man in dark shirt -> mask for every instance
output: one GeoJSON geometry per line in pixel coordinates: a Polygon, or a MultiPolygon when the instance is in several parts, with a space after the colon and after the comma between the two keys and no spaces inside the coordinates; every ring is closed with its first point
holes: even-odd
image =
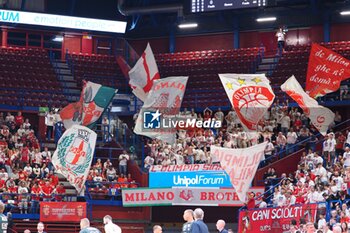
{"type": "Polygon", "coordinates": [[[194,216],[195,220],[192,224],[192,226],[191,233],[209,233],[207,225],[203,222],[204,215],[204,211],[200,208],[198,208],[194,210],[194,216]]]}
{"type": "Polygon", "coordinates": [[[182,233],[191,233],[191,227],[194,220],[193,217],[193,210],[189,209],[188,209],[184,211],[183,218],[186,221],[183,225],[182,229],[182,233]]]}
{"type": "Polygon", "coordinates": [[[224,220],[221,219],[217,221],[216,226],[217,229],[219,233],[228,233],[228,232],[225,228],[225,224],[226,224],[224,220]]]}
{"type": "Polygon", "coordinates": [[[89,219],[85,218],[83,218],[82,220],[81,218],[80,225],[81,230],[80,233],[101,233],[97,228],[91,227],[90,228],[90,223],[89,219]]]}

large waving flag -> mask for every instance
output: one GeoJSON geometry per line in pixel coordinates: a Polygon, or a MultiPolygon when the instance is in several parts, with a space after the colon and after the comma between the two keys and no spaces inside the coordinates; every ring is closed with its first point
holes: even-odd
{"type": "Polygon", "coordinates": [[[113,98],[116,92],[116,89],[100,85],[89,81],[90,82],[84,83],[84,84],[80,99],[78,102],[73,103],[69,104],[60,111],[60,116],[63,122],[66,129],[68,129],[74,125],[83,125],[89,127],[93,127],[94,123],[99,119],[113,98]]]}
{"type": "Polygon", "coordinates": [[[71,185],[75,187],[79,194],[83,189],[84,185],[89,172],[94,154],[95,147],[97,135],[95,132],[84,126],[74,125],[67,130],[66,130],[58,142],[57,148],[52,157],[52,162],[57,172],[61,174],[69,181],[71,185]]]}
{"type": "Polygon", "coordinates": [[[281,84],[281,89],[289,95],[293,100],[297,102],[299,106],[303,109],[304,113],[308,116],[312,123],[318,130],[322,135],[326,134],[329,126],[334,120],[335,114],[329,109],[319,105],[317,101],[306,94],[299,83],[294,76],[291,76],[282,86],[281,84]]]}
{"type": "Polygon", "coordinates": [[[232,186],[234,187],[236,191],[240,201],[246,202],[246,194],[250,187],[252,181],[256,173],[257,169],[262,157],[263,157],[267,142],[265,142],[251,147],[240,149],[232,149],[219,147],[215,146],[211,146],[210,153],[212,158],[214,155],[220,162],[221,166],[226,172],[229,175],[232,186]]]}
{"type": "Polygon", "coordinates": [[[273,102],[275,97],[271,87],[269,81],[264,74],[219,74],[220,79],[224,87],[228,97],[231,103],[234,108],[237,115],[244,128],[249,131],[256,131],[258,122],[259,122],[273,102]]]}
{"type": "Polygon", "coordinates": [[[311,50],[310,54],[308,67],[306,81],[306,92],[313,98],[319,97],[335,91],[339,89],[341,81],[346,79],[350,77],[350,61],[338,54],[332,51],[317,44],[313,44],[311,50]]]}
{"type": "Polygon", "coordinates": [[[136,121],[134,132],[137,134],[159,139],[172,144],[175,142],[176,136],[176,127],[172,127],[168,124],[170,119],[175,119],[175,116],[179,113],[188,78],[189,77],[170,77],[154,81],[154,84],[145,101],[136,121]],[[165,121],[167,124],[163,124],[165,121]]]}
{"type": "Polygon", "coordinates": [[[133,92],[141,101],[145,102],[147,96],[153,85],[154,80],[160,79],[160,77],[158,69],[155,58],[149,43],[148,43],[146,48],[142,55],[133,68],[129,72],[129,77],[130,79],[129,84],[133,90],[133,92]]]}

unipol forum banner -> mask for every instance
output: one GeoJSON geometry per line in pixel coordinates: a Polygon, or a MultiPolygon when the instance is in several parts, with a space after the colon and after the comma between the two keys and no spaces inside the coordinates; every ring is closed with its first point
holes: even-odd
{"type": "Polygon", "coordinates": [[[254,233],[259,232],[278,233],[282,233],[289,232],[291,219],[294,219],[298,221],[300,218],[304,218],[308,222],[315,222],[316,218],[317,208],[317,204],[310,204],[306,205],[297,205],[289,207],[269,208],[256,209],[244,211],[241,211],[239,215],[239,228],[238,232],[243,233],[254,233]]]}
{"type": "Polygon", "coordinates": [[[232,186],[228,175],[222,168],[219,164],[215,164],[211,165],[207,164],[186,164],[182,165],[177,165],[161,166],[159,165],[151,166],[149,170],[149,187],[154,188],[164,188],[181,186],[182,187],[223,187],[232,188],[232,186]]]}
{"type": "Polygon", "coordinates": [[[81,219],[87,217],[87,206],[86,202],[40,202],[40,221],[45,222],[80,222],[81,219]]]}
{"type": "Polygon", "coordinates": [[[346,59],[337,53],[334,52],[317,44],[313,44],[311,49],[308,66],[306,81],[306,92],[308,92],[309,96],[313,98],[319,97],[335,91],[339,89],[341,81],[346,79],[350,77],[350,61],[346,59]]]}
{"type": "MultiPolygon", "coordinates": [[[[186,206],[190,205],[197,206],[243,206],[243,203],[239,200],[237,195],[234,189],[230,188],[198,188],[175,187],[171,188],[156,188],[158,189],[148,188],[124,189],[123,188],[122,193],[123,207],[150,206],[169,205],[178,206],[184,205],[186,206]]],[[[255,193],[257,197],[264,192],[264,187],[254,187],[249,190],[255,193]]]]}
{"type": "Polygon", "coordinates": [[[246,200],[246,196],[257,169],[262,157],[263,157],[267,142],[259,144],[247,148],[239,149],[231,149],[214,146],[211,146],[211,156],[215,156],[220,162],[222,167],[226,172],[229,176],[231,184],[235,189],[240,201],[245,202],[246,200]]]}

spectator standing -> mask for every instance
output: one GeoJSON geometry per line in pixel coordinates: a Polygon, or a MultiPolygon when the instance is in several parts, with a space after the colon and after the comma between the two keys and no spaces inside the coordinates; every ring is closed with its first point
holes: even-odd
{"type": "Polygon", "coordinates": [[[277,37],[278,49],[278,55],[281,55],[284,50],[285,42],[285,36],[286,34],[282,27],[280,27],[276,33],[275,36],[277,37]]]}
{"type": "Polygon", "coordinates": [[[193,214],[193,210],[189,209],[188,209],[184,211],[183,218],[186,222],[184,223],[182,227],[182,232],[180,233],[191,233],[192,226],[193,220],[194,222],[193,214]]]}
{"type": "Polygon", "coordinates": [[[198,208],[194,210],[194,216],[195,220],[192,224],[192,228],[191,233],[209,233],[208,227],[207,226],[204,222],[203,220],[204,218],[204,211],[200,208],[198,208]]]}
{"type": "Polygon", "coordinates": [[[122,232],[121,228],[117,225],[113,223],[112,218],[110,215],[106,215],[103,219],[103,221],[105,225],[104,227],[105,233],[120,233],[122,232]]]}
{"type": "Polygon", "coordinates": [[[127,173],[127,163],[129,159],[129,156],[125,150],[124,149],[122,154],[120,154],[119,159],[119,170],[120,174],[124,174],[126,177],[127,173]]]}
{"type": "Polygon", "coordinates": [[[54,125],[55,121],[55,114],[54,116],[52,109],[51,111],[47,113],[45,118],[46,130],[46,138],[47,140],[51,140],[53,132],[54,125]]]}

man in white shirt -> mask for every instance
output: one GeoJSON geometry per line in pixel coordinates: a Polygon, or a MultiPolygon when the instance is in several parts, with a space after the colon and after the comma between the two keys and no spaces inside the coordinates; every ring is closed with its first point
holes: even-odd
{"type": "Polygon", "coordinates": [[[144,168],[148,170],[148,168],[149,170],[151,166],[155,164],[154,163],[155,160],[152,156],[148,155],[144,160],[144,168]]]}
{"type": "Polygon", "coordinates": [[[215,119],[220,121],[223,122],[224,116],[224,114],[221,110],[221,108],[218,108],[218,110],[214,115],[214,117],[217,118],[215,119]]]}
{"type": "Polygon", "coordinates": [[[292,153],[297,150],[296,149],[294,146],[294,145],[296,142],[298,137],[296,133],[297,132],[294,132],[293,128],[290,128],[288,133],[287,134],[287,143],[286,147],[287,153],[288,154],[292,153]]]}
{"type": "Polygon", "coordinates": [[[284,50],[285,40],[285,35],[286,35],[285,31],[281,28],[280,27],[278,31],[277,31],[275,36],[277,37],[278,45],[278,55],[281,55],[284,50]]]}
{"type": "Polygon", "coordinates": [[[344,154],[343,152],[344,166],[345,168],[350,167],[350,148],[348,147],[346,147],[345,150],[344,154]]]}
{"type": "Polygon", "coordinates": [[[46,136],[47,140],[51,140],[54,126],[55,120],[55,114],[54,116],[53,111],[50,111],[50,112],[46,114],[45,120],[46,128],[46,136]]]}
{"type": "Polygon", "coordinates": [[[290,121],[291,121],[289,116],[288,116],[286,112],[285,112],[280,120],[281,124],[281,130],[284,135],[287,135],[288,131],[290,128],[290,121]]]}
{"type": "Polygon", "coordinates": [[[122,154],[120,154],[119,159],[119,171],[120,173],[125,175],[126,177],[127,173],[127,163],[129,159],[129,156],[125,150],[124,149],[122,154]]]}
{"type": "Polygon", "coordinates": [[[112,217],[110,215],[106,215],[103,219],[103,221],[105,225],[104,227],[105,233],[121,233],[122,231],[120,227],[112,222],[112,217]]]}
{"type": "Polygon", "coordinates": [[[337,187],[337,191],[341,191],[342,190],[342,186],[344,182],[342,177],[338,175],[340,174],[338,173],[340,172],[336,171],[335,170],[334,175],[332,179],[335,183],[337,187]]]}
{"type": "Polygon", "coordinates": [[[319,192],[316,191],[314,185],[310,186],[310,191],[307,195],[307,203],[315,203],[319,201],[319,199],[321,199],[319,192]]]}
{"type": "Polygon", "coordinates": [[[328,145],[329,153],[330,161],[329,161],[331,165],[334,162],[335,158],[335,151],[336,141],[334,137],[334,133],[329,133],[328,136],[329,134],[328,138],[329,137],[327,141],[328,145]]]}

